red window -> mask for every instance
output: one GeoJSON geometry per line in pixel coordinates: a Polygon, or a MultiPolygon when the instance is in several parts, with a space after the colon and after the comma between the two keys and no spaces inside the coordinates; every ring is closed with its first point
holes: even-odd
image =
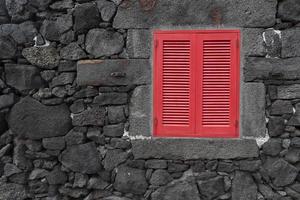
{"type": "Polygon", "coordinates": [[[214,30],[194,31],[190,30],[188,31],[158,31],[154,32],[155,51],[154,60],[154,87],[153,94],[154,98],[153,123],[154,136],[173,137],[238,137],[239,101],[239,46],[240,34],[238,30],[214,30]]]}

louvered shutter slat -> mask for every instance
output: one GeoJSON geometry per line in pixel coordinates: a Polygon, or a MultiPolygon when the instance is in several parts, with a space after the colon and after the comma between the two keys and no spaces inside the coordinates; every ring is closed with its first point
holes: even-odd
{"type": "Polygon", "coordinates": [[[176,36],[164,34],[164,35],[157,36],[156,40],[159,42],[157,49],[156,47],[157,54],[155,74],[157,77],[155,85],[155,93],[154,93],[156,104],[154,113],[157,123],[154,129],[156,134],[161,136],[164,135],[174,136],[183,134],[195,134],[195,128],[194,124],[195,118],[192,110],[194,105],[195,98],[194,97],[194,90],[192,62],[192,50],[193,46],[191,36],[186,34],[176,35],[176,36]]]}
{"type": "Polygon", "coordinates": [[[203,137],[233,137],[237,136],[237,127],[236,127],[238,112],[238,89],[237,85],[238,79],[238,57],[237,45],[238,35],[235,33],[214,33],[210,34],[204,34],[199,36],[201,45],[198,45],[201,47],[200,51],[202,58],[200,65],[202,65],[201,70],[201,79],[197,87],[200,87],[200,100],[199,100],[201,107],[199,108],[201,115],[196,119],[200,121],[197,130],[203,137]]]}

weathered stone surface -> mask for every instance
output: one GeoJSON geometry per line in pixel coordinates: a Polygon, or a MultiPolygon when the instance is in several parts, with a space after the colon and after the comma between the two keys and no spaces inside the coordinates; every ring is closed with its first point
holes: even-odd
{"type": "Polygon", "coordinates": [[[47,170],[43,169],[35,168],[37,169],[35,169],[29,174],[29,178],[27,179],[32,180],[39,179],[43,178],[47,176],[48,172],[47,170]]]}
{"type": "Polygon", "coordinates": [[[72,124],[75,126],[84,126],[89,125],[102,126],[104,125],[105,115],[105,109],[100,107],[96,107],[98,108],[89,109],[77,114],[74,114],[72,120],[72,124]]]}
{"type": "Polygon", "coordinates": [[[264,43],[267,55],[266,56],[266,57],[271,58],[277,58],[281,57],[282,42],[281,39],[281,32],[272,28],[268,28],[270,29],[266,29],[263,34],[264,43]]]}
{"type": "Polygon", "coordinates": [[[168,171],[160,169],[156,170],[152,173],[151,178],[149,182],[151,185],[158,186],[166,185],[168,183],[173,180],[172,176],[168,173],[168,171]]]}
{"type": "Polygon", "coordinates": [[[199,191],[205,198],[209,200],[221,195],[225,193],[224,184],[224,178],[219,176],[208,180],[203,180],[196,182],[198,183],[199,191]]]}
{"type": "Polygon", "coordinates": [[[275,137],[280,135],[284,133],[284,126],[285,128],[284,119],[281,117],[271,117],[269,118],[268,127],[268,132],[271,137],[275,137]]]}
{"type": "Polygon", "coordinates": [[[100,18],[99,11],[98,11],[96,3],[86,3],[82,4],[79,4],[75,6],[75,9],[73,14],[74,18],[74,30],[78,33],[82,33],[88,30],[89,29],[94,28],[98,26],[100,22],[100,18]]]}
{"type": "Polygon", "coordinates": [[[300,2],[296,0],[287,0],[279,2],[278,11],[278,15],[282,20],[287,21],[292,21],[297,22],[295,21],[300,21],[300,14],[299,16],[300,10],[300,2]]]}
{"type": "Polygon", "coordinates": [[[167,168],[167,164],[166,160],[163,160],[153,159],[151,160],[147,160],[145,164],[146,169],[147,168],[158,169],[163,169],[167,168]]]}
{"type": "Polygon", "coordinates": [[[76,75],[74,72],[64,72],[62,73],[57,76],[53,78],[50,84],[50,87],[60,86],[63,85],[72,84],[75,79],[76,75]]]}
{"type": "Polygon", "coordinates": [[[70,107],[70,111],[73,113],[79,113],[85,110],[85,106],[84,103],[82,99],[75,101],[70,107]]]}
{"type": "MultiPolygon", "coordinates": [[[[294,57],[299,57],[300,55],[300,28],[295,28],[291,29],[288,29],[284,30],[281,32],[282,38],[282,50],[281,55],[283,58],[294,57]]],[[[300,7],[300,4],[299,5],[300,7]]]]}
{"type": "Polygon", "coordinates": [[[93,143],[89,143],[71,146],[66,149],[66,150],[62,152],[61,157],[61,161],[64,166],[72,170],[72,171],[90,174],[97,173],[101,168],[100,154],[97,151],[95,144],[92,142],[93,143]]]}
{"type": "Polygon", "coordinates": [[[88,32],[88,33],[86,37],[85,47],[87,52],[94,56],[96,58],[98,58],[104,56],[109,56],[120,53],[122,51],[124,43],[123,38],[123,37],[120,33],[103,29],[93,29],[88,32]]]}
{"type": "Polygon", "coordinates": [[[165,186],[161,187],[151,194],[151,199],[154,200],[183,200],[181,199],[190,200],[200,200],[199,194],[195,181],[191,178],[187,177],[189,178],[184,178],[177,180],[172,181],[172,182],[165,186]]]}
{"type": "Polygon", "coordinates": [[[27,1],[13,0],[5,0],[6,4],[6,6],[8,13],[11,17],[13,22],[21,22],[27,20],[31,17],[33,13],[27,8],[26,7],[27,1]]]}
{"type": "Polygon", "coordinates": [[[186,171],[189,167],[189,166],[185,164],[179,163],[170,162],[169,164],[168,162],[168,172],[174,173],[175,172],[181,172],[186,171]]]}
{"type": "Polygon", "coordinates": [[[60,54],[61,58],[65,59],[66,60],[77,60],[81,59],[86,58],[86,54],[77,43],[73,42],[69,44],[61,49],[60,54]]]}
{"type": "Polygon", "coordinates": [[[46,47],[34,47],[24,48],[22,52],[22,55],[33,65],[35,65],[43,69],[52,69],[58,66],[60,57],[59,56],[55,48],[50,46],[46,47]]]}
{"type": "Polygon", "coordinates": [[[111,93],[99,93],[99,95],[95,97],[93,103],[100,105],[113,105],[126,104],[128,99],[128,94],[126,93],[118,93],[115,92],[111,93]]]}
{"type": "Polygon", "coordinates": [[[261,161],[259,160],[242,160],[238,162],[239,168],[240,170],[253,172],[258,170],[259,169],[261,165],[261,161]]]}
{"type": "Polygon", "coordinates": [[[87,184],[88,178],[88,176],[84,174],[79,173],[75,173],[74,181],[73,186],[73,188],[80,187],[78,188],[82,188],[87,184]]]}
{"type": "Polygon", "coordinates": [[[114,124],[121,123],[126,121],[125,111],[125,107],[123,106],[111,106],[107,108],[107,110],[108,120],[110,124],[114,124]]]}
{"type": "Polygon", "coordinates": [[[8,37],[0,36],[0,59],[9,59],[15,57],[17,49],[17,46],[14,40],[10,37],[8,37]]]}
{"type": "Polygon", "coordinates": [[[61,150],[65,148],[65,142],[63,137],[53,137],[49,138],[45,138],[42,140],[43,146],[44,148],[52,150],[61,150]]]}
{"type": "Polygon", "coordinates": [[[29,196],[26,191],[24,186],[22,185],[11,183],[1,183],[0,186],[0,195],[1,193],[0,199],[3,200],[24,200],[28,198],[29,196]]]}
{"type": "Polygon", "coordinates": [[[270,110],[270,114],[272,115],[276,115],[291,114],[293,113],[293,107],[290,101],[278,100],[276,100],[271,106],[270,110]]]}
{"type": "Polygon", "coordinates": [[[105,136],[112,137],[122,137],[124,133],[124,123],[120,123],[122,124],[110,125],[108,125],[103,127],[103,133],[105,136]]]}
{"type": "Polygon", "coordinates": [[[39,69],[31,65],[24,65],[10,64],[6,64],[5,67],[5,73],[6,83],[11,86],[19,90],[23,90],[39,88],[43,86],[43,82],[41,78],[39,69]]]}
{"type": "Polygon", "coordinates": [[[122,192],[123,193],[144,194],[145,193],[147,188],[148,188],[148,184],[145,177],[145,171],[140,169],[131,168],[124,166],[122,166],[118,168],[116,177],[114,185],[114,188],[118,191],[122,192]]]}
{"type": "Polygon", "coordinates": [[[4,95],[0,95],[0,110],[11,106],[15,103],[15,95],[12,93],[4,95]]]}
{"type": "Polygon", "coordinates": [[[61,187],[60,186],[59,191],[60,193],[66,196],[73,197],[71,198],[83,199],[87,194],[88,196],[88,190],[84,188],[74,188],[64,187],[65,186],[61,187]]]}
{"type": "Polygon", "coordinates": [[[62,15],[58,17],[53,20],[45,20],[42,25],[40,31],[43,36],[48,40],[53,41],[59,41],[62,34],[66,32],[72,28],[73,22],[72,15],[68,14],[64,15],[62,15]]]}
{"type": "Polygon", "coordinates": [[[300,98],[300,84],[295,84],[291,85],[282,85],[277,87],[277,95],[278,99],[293,99],[300,98]]]}
{"type": "Polygon", "coordinates": [[[105,0],[99,0],[101,1],[96,1],[98,9],[100,12],[102,20],[107,21],[111,21],[111,20],[115,14],[115,13],[117,9],[116,5],[112,2],[105,0]]]}
{"type": "Polygon", "coordinates": [[[74,2],[71,0],[61,0],[63,1],[59,1],[53,2],[50,6],[50,8],[54,10],[61,10],[70,9],[74,7],[74,2]]]}
{"type": "Polygon", "coordinates": [[[118,85],[128,85],[135,84],[137,85],[150,83],[149,75],[150,74],[150,64],[148,60],[144,59],[136,59],[132,60],[94,60],[82,61],[78,62],[77,67],[77,83],[80,85],[91,85],[95,86],[100,85],[107,85],[111,86],[118,85]]]}
{"type": "Polygon", "coordinates": [[[4,175],[7,177],[11,176],[11,175],[20,173],[23,171],[21,170],[17,167],[17,166],[13,164],[8,163],[6,164],[5,165],[3,171],[4,169],[4,175]]]}
{"type": "Polygon", "coordinates": [[[149,86],[138,86],[140,87],[136,87],[132,94],[129,107],[130,107],[129,121],[130,125],[129,130],[129,134],[133,136],[138,135],[151,136],[151,121],[150,117],[151,109],[151,87],[149,86]]]}
{"type": "Polygon", "coordinates": [[[296,162],[300,161],[300,149],[296,148],[292,148],[290,149],[289,149],[285,156],[285,160],[289,162],[290,163],[298,163],[296,162]]]}
{"type": "Polygon", "coordinates": [[[112,170],[119,165],[124,162],[125,162],[128,156],[128,153],[123,151],[119,149],[115,149],[113,150],[108,150],[103,161],[104,168],[109,171],[112,170]]]}
{"type": "Polygon", "coordinates": [[[83,132],[77,131],[74,129],[73,129],[66,134],[68,135],[65,135],[64,139],[66,142],[67,146],[73,145],[76,144],[80,144],[84,143],[86,138],[85,139],[85,134],[83,132]]]}
{"type": "Polygon", "coordinates": [[[66,105],[52,106],[47,106],[43,105],[37,101],[29,97],[24,98],[12,108],[8,121],[11,128],[14,134],[21,135],[26,137],[30,139],[40,139],[46,137],[52,137],[64,135],[67,133],[71,126],[71,122],[69,110],[66,105]]]}
{"type": "Polygon", "coordinates": [[[267,142],[263,144],[262,148],[263,152],[264,153],[268,155],[275,156],[279,154],[282,149],[282,143],[281,139],[277,139],[277,138],[275,139],[273,138],[267,141],[267,142]]]}
{"type": "Polygon", "coordinates": [[[284,79],[288,80],[292,79],[296,79],[300,77],[299,65],[297,64],[300,62],[300,58],[279,59],[273,58],[271,58],[249,57],[245,59],[244,74],[245,81],[248,82],[258,80],[262,80],[270,78],[273,79],[284,79]]]}
{"type": "Polygon", "coordinates": [[[242,118],[241,122],[242,126],[242,135],[245,136],[259,137],[265,135],[266,128],[265,115],[265,87],[263,83],[244,83],[242,88],[243,98],[241,118],[242,118]]]}
{"type": "Polygon", "coordinates": [[[236,171],[235,174],[233,181],[232,188],[232,200],[242,200],[240,199],[247,200],[256,200],[257,198],[257,186],[254,181],[252,177],[249,173],[238,171],[236,171]]]}
{"type": "Polygon", "coordinates": [[[258,148],[256,144],[255,140],[208,140],[186,139],[153,139],[149,140],[132,140],[132,149],[135,159],[147,159],[154,158],[161,159],[159,158],[170,159],[181,159],[185,160],[200,159],[228,159],[237,158],[258,157],[258,148]]]}
{"type": "Polygon", "coordinates": [[[197,25],[210,25],[214,24],[216,25],[221,24],[234,26],[255,27],[267,27],[272,26],[275,22],[276,7],[277,3],[276,1],[250,0],[251,1],[245,0],[239,1],[235,0],[225,1],[221,1],[217,3],[212,3],[209,1],[197,1],[189,0],[185,1],[177,0],[170,0],[166,1],[161,1],[144,4],[138,1],[132,2],[128,5],[121,5],[118,9],[113,25],[116,28],[149,28],[155,26],[178,25],[184,25],[188,24],[197,25]],[[183,13],[183,10],[189,11],[183,13]]]}
{"type": "Polygon", "coordinates": [[[268,173],[271,178],[274,185],[279,187],[288,185],[292,183],[295,179],[298,173],[298,169],[284,160],[282,159],[277,159],[274,161],[267,161],[264,165],[264,166],[268,173]]]}
{"type": "Polygon", "coordinates": [[[109,184],[110,183],[108,183],[102,179],[101,178],[93,177],[91,178],[90,178],[87,184],[87,188],[90,189],[95,189],[102,190],[106,188],[109,184]]]}
{"type": "Polygon", "coordinates": [[[0,25],[0,36],[4,36],[12,38],[16,43],[20,44],[24,44],[24,43],[28,44],[32,43],[34,38],[37,34],[38,31],[37,30],[33,22],[29,21],[26,21],[26,22],[19,24],[4,24],[0,25]]]}
{"type": "Polygon", "coordinates": [[[144,29],[129,29],[127,33],[127,41],[126,45],[128,54],[130,58],[148,58],[150,57],[151,47],[151,34],[150,30],[144,29]]]}
{"type": "Polygon", "coordinates": [[[244,29],[242,29],[243,47],[242,45],[243,53],[247,56],[264,56],[266,53],[266,49],[265,51],[264,44],[263,35],[264,29],[246,28],[244,29]]]}
{"type": "Polygon", "coordinates": [[[60,170],[59,167],[55,167],[51,172],[50,171],[46,177],[47,180],[50,185],[64,184],[67,180],[67,176],[66,173],[60,170]]]}

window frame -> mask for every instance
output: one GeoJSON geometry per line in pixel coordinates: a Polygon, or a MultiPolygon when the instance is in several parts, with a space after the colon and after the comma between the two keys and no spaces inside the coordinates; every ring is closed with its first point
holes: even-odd
{"type": "MultiPolygon", "coordinates": [[[[152,112],[153,113],[152,134],[155,137],[175,137],[184,138],[188,137],[195,138],[239,138],[241,133],[240,132],[240,100],[241,102],[240,95],[240,67],[241,69],[240,58],[241,52],[240,42],[241,38],[239,29],[230,30],[216,29],[212,30],[153,30],[153,41],[154,45],[153,58],[153,74],[154,76],[153,81],[154,81],[153,86],[153,104],[154,104],[152,112]],[[157,123],[156,114],[157,106],[156,102],[158,101],[156,91],[157,86],[158,82],[157,77],[157,70],[155,66],[157,66],[159,61],[157,58],[158,56],[158,51],[156,50],[157,40],[157,35],[164,34],[193,34],[197,37],[208,34],[226,34],[228,33],[237,34],[235,39],[236,39],[237,46],[232,50],[236,51],[234,58],[237,59],[231,62],[235,62],[236,69],[234,71],[234,75],[235,81],[230,82],[235,84],[235,110],[235,129],[234,134],[227,134],[229,133],[222,134],[218,134],[214,133],[213,128],[209,128],[213,130],[209,133],[199,133],[197,129],[192,133],[186,133],[184,132],[179,134],[177,133],[172,134],[168,133],[169,134],[161,133],[157,133],[156,129],[157,123]]],[[[199,48],[191,49],[191,54],[196,54],[199,48]]],[[[199,65],[201,59],[196,59],[197,65],[199,65]]],[[[197,87],[200,85],[197,83],[191,87],[197,87]]],[[[193,76],[200,74],[197,72],[193,72],[196,73],[191,75],[193,76]]],[[[202,70],[199,66],[198,71],[202,70]]],[[[195,103],[200,102],[195,100],[195,103]]],[[[196,43],[198,45],[198,38],[196,43]]],[[[195,107],[198,109],[200,106],[195,107]]]]}

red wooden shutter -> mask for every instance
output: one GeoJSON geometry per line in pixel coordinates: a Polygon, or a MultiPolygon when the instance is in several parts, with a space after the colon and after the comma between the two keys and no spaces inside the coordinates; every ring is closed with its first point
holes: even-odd
{"type": "Polygon", "coordinates": [[[154,134],[157,136],[183,136],[193,134],[195,134],[195,87],[194,56],[193,54],[195,46],[195,35],[191,34],[177,33],[179,34],[155,34],[155,46],[154,93],[154,134]]]}
{"type": "Polygon", "coordinates": [[[200,73],[200,77],[197,82],[197,101],[198,105],[197,124],[196,131],[201,134],[202,137],[236,137],[238,134],[237,129],[238,127],[239,96],[239,56],[238,54],[239,36],[237,32],[233,33],[219,31],[214,32],[216,33],[205,33],[198,35],[198,45],[200,49],[199,61],[201,66],[200,73]]]}

